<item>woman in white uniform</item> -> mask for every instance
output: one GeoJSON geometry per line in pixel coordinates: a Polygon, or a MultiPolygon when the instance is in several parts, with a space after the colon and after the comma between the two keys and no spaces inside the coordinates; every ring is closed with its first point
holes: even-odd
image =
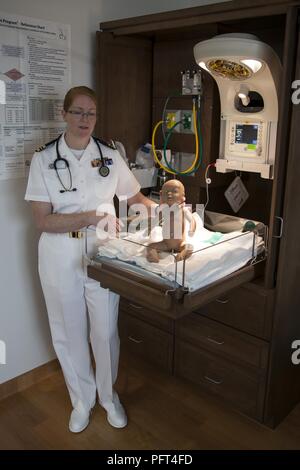
{"type": "Polygon", "coordinates": [[[105,204],[109,226],[119,232],[119,221],[115,215],[113,204],[114,195],[127,199],[128,204],[142,203],[149,209],[154,203],[140,193],[140,186],[118,152],[98,139],[92,137],[96,121],[96,96],[92,89],[82,86],[70,89],[64,98],[63,117],[67,125],[65,133],[57,140],[51,142],[40,149],[33,156],[25,199],[30,201],[37,228],[42,232],[39,242],[39,273],[46,303],[54,348],[60,362],[73,407],[69,424],[70,432],[80,432],[89,425],[90,412],[96,401],[96,392],[100,403],[106,411],[108,421],[113,427],[121,428],[127,425],[126,414],[113,387],[117,377],[119,354],[119,339],[117,327],[119,296],[114,293],[100,287],[99,283],[87,277],[83,264],[84,240],[82,229],[90,225],[96,226],[104,218],[95,211],[105,204]],[[89,343],[89,337],[96,363],[96,375],[92,370],[89,343]]]}

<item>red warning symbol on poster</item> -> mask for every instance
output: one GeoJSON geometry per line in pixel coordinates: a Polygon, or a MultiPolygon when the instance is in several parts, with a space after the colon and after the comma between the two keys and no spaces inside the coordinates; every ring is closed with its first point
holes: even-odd
{"type": "Polygon", "coordinates": [[[19,70],[15,69],[12,69],[3,74],[5,75],[11,79],[15,81],[19,80],[20,79],[24,76],[19,70]]]}

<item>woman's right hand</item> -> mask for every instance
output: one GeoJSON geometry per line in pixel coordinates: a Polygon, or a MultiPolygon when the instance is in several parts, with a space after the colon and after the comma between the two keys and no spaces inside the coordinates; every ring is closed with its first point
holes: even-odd
{"type": "Polygon", "coordinates": [[[89,225],[93,225],[94,226],[100,230],[102,230],[112,235],[116,235],[120,232],[121,228],[121,227],[125,225],[115,216],[111,214],[105,213],[97,213],[97,211],[91,211],[89,219],[89,225]]]}

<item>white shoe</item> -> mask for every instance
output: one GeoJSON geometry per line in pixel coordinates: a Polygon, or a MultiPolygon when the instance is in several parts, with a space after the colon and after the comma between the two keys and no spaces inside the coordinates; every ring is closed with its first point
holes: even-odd
{"type": "Polygon", "coordinates": [[[107,411],[107,420],[110,425],[116,428],[124,428],[127,424],[127,419],[126,412],[120,402],[119,404],[115,405],[113,410],[107,411]]]}
{"type": "Polygon", "coordinates": [[[116,428],[122,428],[126,426],[127,424],[127,418],[126,413],[122,405],[119,400],[119,398],[116,392],[114,392],[114,397],[113,402],[108,405],[107,404],[104,408],[106,409],[107,413],[107,420],[110,425],[116,428]]]}
{"type": "Polygon", "coordinates": [[[83,407],[79,406],[78,408],[74,409],[73,410],[70,417],[69,426],[69,430],[74,433],[79,433],[83,431],[88,425],[90,420],[90,416],[92,411],[93,406],[90,410],[86,411],[83,407]]]}

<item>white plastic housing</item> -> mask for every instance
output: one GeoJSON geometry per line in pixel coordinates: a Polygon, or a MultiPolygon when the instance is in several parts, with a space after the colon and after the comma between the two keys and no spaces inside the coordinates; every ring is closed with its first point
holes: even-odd
{"type": "Polygon", "coordinates": [[[224,34],[196,44],[194,48],[194,54],[197,64],[209,72],[216,81],[219,89],[221,104],[221,126],[219,158],[216,163],[216,169],[220,172],[226,172],[234,170],[257,172],[264,178],[273,178],[275,158],[276,138],[278,115],[278,91],[281,74],[281,65],[278,57],[270,46],[260,41],[254,35],[238,34],[224,34]],[[230,78],[221,76],[208,69],[211,59],[227,60],[245,66],[249,71],[249,76],[245,78],[230,78]],[[260,94],[264,101],[264,107],[260,112],[250,113],[238,111],[235,106],[235,101],[238,94],[247,89],[260,94]],[[257,142],[256,146],[236,142],[237,136],[236,131],[253,125],[258,126],[257,142]],[[257,61],[254,68],[260,70],[253,72],[249,66],[249,62],[243,63],[244,60],[248,61],[253,59],[257,61]]]}

